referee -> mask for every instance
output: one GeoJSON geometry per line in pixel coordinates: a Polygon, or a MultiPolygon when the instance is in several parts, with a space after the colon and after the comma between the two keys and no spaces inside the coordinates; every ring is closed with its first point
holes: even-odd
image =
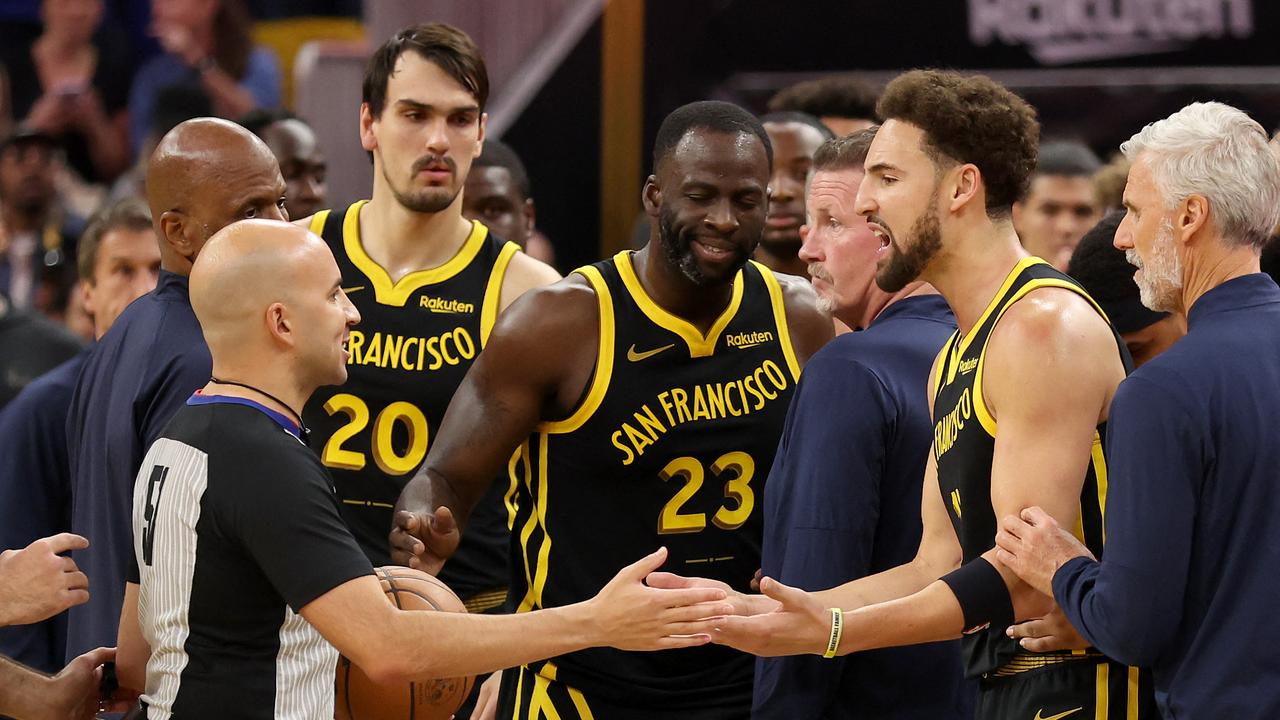
{"type": "Polygon", "coordinates": [[[674,648],[706,643],[710,623],[700,619],[730,611],[720,590],[662,590],[645,587],[641,579],[666,559],[662,549],[626,568],[591,601],[543,612],[504,616],[401,612],[387,603],[370,564],[341,519],[330,477],[307,445],[298,411],[318,386],[344,382],[348,354],[342,345],[360,316],[340,288],[341,274],[326,244],[304,229],[278,221],[243,221],[218,232],[203,249],[190,276],[190,299],[213,358],[213,377],[175,415],[148,452],[135,482],[133,509],[134,559],[120,624],[118,663],[122,685],[140,690],[148,718],[316,718],[333,716],[333,674],[339,650],[377,681],[476,674],[594,646],[613,645],[628,649],[674,648]]]}

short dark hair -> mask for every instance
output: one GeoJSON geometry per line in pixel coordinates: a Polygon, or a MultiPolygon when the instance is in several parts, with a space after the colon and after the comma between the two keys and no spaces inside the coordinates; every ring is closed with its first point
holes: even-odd
{"type": "Polygon", "coordinates": [[[298,119],[294,113],[282,108],[255,108],[241,117],[237,122],[256,136],[261,138],[266,129],[273,124],[287,120],[298,119]]]}
{"type": "Polygon", "coordinates": [[[531,183],[525,167],[517,153],[508,145],[500,140],[492,139],[485,139],[482,151],[472,164],[472,169],[487,167],[497,167],[504,168],[511,174],[511,179],[525,200],[531,198],[531,183]]]}
{"type": "Polygon", "coordinates": [[[1075,177],[1091,177],[1102,168],[1102,162],[1088,146],[1078,141],[1055,141],[1042,143],[1039,148],[1035,175],[1045,175],[1075,177]]]}
{"type": "Polygon", "coordinates": [[[1141,304],[1140,291],[1134,279],[1136,268],[1128,262],[1124,252],[1114,247],[1114,237],[1125,213],[1119,210],[1108,214],[1085,234],[1074,250],[1066,272],[1077,280],[1100,306],[1121,334],[1140,330],[1160,320],[1168,314],[1152,311],[1141,304]]]}
{"type": "Polygon", "coordinates": [[[857,169],[863,168],[871,144],[880,126],[876,125],[842,137],[838,137],[827,140],[815,151],[812,167],[814,172],[823,171],[857,169]]]}
{"type": "Polygon", "coordinates": [[[1021,98],[989,78],[979,75],[965,76],[952,72],[933,70],[916,70],[901,75],[888,84],[876,108],[884,120],[899,120],[921,128],[925,136],[925,148],[940,167],[944,161],[974,164],[980,170],[986,190],[986,211],[993,217],[1008,217],[1014,202],[1025,196],[1037,161],[1039,126],[1035,110],[1021,98]]]}
{"type": "Polygon", "coordinates": [[[90,220],[79,240],[77,251],[77,270],[81,279],[92,282],[101,240],[107,233],[119,229],[125,229],[139,231],[152,229],[152,215],[146,203],[141,198],[126,198],[99,210],[90,220]]]}
{"type": "Polygon", "coordinates": [[[362,102],[368,105],[373,116],[380,117],[385,106],[388,81],[399,58],[406,52],[410,51],[435,64],[461,85],[473,96],[483,113],[490,92],[486,66],[479,48],[467,34],[458,28],[442,23],[423,23],[404,28],[375,51],[368,61],[362,87],[362,102]]]}
{"type": "Polygon", "coordinates": [[[698,101],[681,106],[666,116],[658,130],[653,152],[653,169],[656,173],[661,163],[690,131],[697,129],[726,133],[755,135],[763,144],[770,168],[772,168],[773,154],[771,143],[759,119],[748,111],[734,104],[720,101],[698,101]]]}
{"type": "Polygon", "coordinates": [[[828,140],[835,137],[835,133],[816,117],[808,113],[795,111],[781,111],[768,113],[760,118],[761,124],[782,124],[793,123],[806,125],[818,131],[824,139],[828,140]]]}
{"type": "Polygon", "coordinates": [[[868,82],[852,76],[842,75],[809,80],[783,89],[777,93],[768,101],[767,108],[770,112],[792,111],[803,112],[816,117],[835,117],[876,121],[876,107],[878,96],[876,88],[868,82]]]}

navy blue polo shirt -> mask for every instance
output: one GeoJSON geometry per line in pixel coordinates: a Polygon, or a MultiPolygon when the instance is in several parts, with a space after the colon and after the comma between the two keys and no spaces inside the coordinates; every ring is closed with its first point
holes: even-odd
{"type": "MultiPolygon", "coordinates": [[[[0,549],[21,549],[36,540],[68,530],[70,521],[70,496],[66,433],[66,418],[78,375],[88,355],[87,349],[28,384],[0,413],[0,549]]],[[[66,620],[65,612],[40,623],[0,628],[0,653],[43,672],[56,673],[63,668],[66,620]]]]}
{"type": "MultiPolygon", "coordinates": [[[[765,574],[808,591],[824,589],[904,564],[915,556],[922,533],[920,511],[924,471],[933,435],[927,400],[928,375],[933,360],[956,328],[953,313],[940,295],[903,298],[887,307],[866,330],[839,336],[812,357],[806,365],[790,407],[765,494],[765,526],[762,568],[765,574]]],[[[963,677],[959,645],[952,642],[868,651],[830,660],[811,655],[757,660],[753,718],[929,718],[970,718],[974,689],[963,677]]]]}
{"type": "Polygon", "coordinates": [[[132,552],[131,519],[133,481],[147,449],[160,434],[166,423],[196,390],[208,382],[211,372],[211,358],[189,299],[187,277],[161,270],[156,289],[133,302],[89,354],[75,390],[67,423],[72,495],[71,530],[90,539],[90,548],[73,553],[78,566],[88,575],[91,587],[91,601],[69,610],[66,660],[99,646],[115,646],[128,560],[132,552]]]}
{"type": "Polygon", "coordinates": [[[1188,311],[1188,336],[1132,374],[1119,387],[1109,415],[1107,448],[1109,475],[1105,521],[1106,551],[1102,564],[1080,557],[1065,564],[1053,578],[1054,595],[1075,627],[1098,649],[1120,662],[1151,667],[1160,709],[1165,718],[1280,718],[1280,626],[1274,621],[1280,571],[1280,447],[1275,420],[1280,408],[1280,287],[1260,272],[1231,280],[1202,295],[1188,311]]]}

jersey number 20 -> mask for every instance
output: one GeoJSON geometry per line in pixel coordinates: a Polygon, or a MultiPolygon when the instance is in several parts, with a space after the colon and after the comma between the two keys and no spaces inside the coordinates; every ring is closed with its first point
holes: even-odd
{"type": "MultiPolygon", "coordinates": [[[[428,426],[424,413],[412,403],[398,401],[390,404],[379,412],[373,423],[371,453],[375,463],[382,472],[394,476],[404,475],[415,469],[424,461],[428,445],[428,426]],[[392,445],[393,430],[398,423],[402,423],[408,432],[407,449],[402,455],[392,445]]],[[[322,463],[327,466],[349,470],[362,470],[366,464],[366,456],[363,452],[344,448],[344,444],[367,427],[370,419],[369,405],[359,397],[346,393],[339,393],[330,398],[323,406],[328,415],[343,413],[349,420],[326,441],[321,454],[322,463]]]]}
{"type": "MultiPolygon", "coordinates": [[[[755,502],[754,492],[749,485],[755,470],[754,460],[746,452],[734,451],[721,456],[710,465],[711,473],[718,477],[732,473],[724,485],[725,504],[713,514],[712,523],[724,530],[736,530],[750,518],[755,502]],[[731,508],[727,505],[730,500],[735,505],[731,508]]],[[[675,478],[682,478],[685,484],[664,506],[658,519],[658,534],[673,534],[699,532],[707,527],[706,513],[684,513],[681,508],[697,494],[704,482],[705,475],[703,466],[696,458],[686,456],[673,459],[659,473],[659,478],[665,481],[675,478]]]]}

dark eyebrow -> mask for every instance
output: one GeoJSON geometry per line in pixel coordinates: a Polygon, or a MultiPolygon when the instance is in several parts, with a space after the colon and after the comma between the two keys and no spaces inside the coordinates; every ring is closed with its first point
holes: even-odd
{"type": "Polygon", "coordinates": [[[866,167],[865,172],[867,173],[894,172],[902,172],[901,168],[886,162],[878,162],[866,167]]]}
{"type": "MultiPolygon", "coordinates": [[[[436,106],[410,99],[398,99],[395,104],[402,109],[411,109],[428,112],[437,110],[436,106]]],[[[479,112],[479,106],[475,104],[447,108],[447,113],[470,112],[479,112]]]]}

